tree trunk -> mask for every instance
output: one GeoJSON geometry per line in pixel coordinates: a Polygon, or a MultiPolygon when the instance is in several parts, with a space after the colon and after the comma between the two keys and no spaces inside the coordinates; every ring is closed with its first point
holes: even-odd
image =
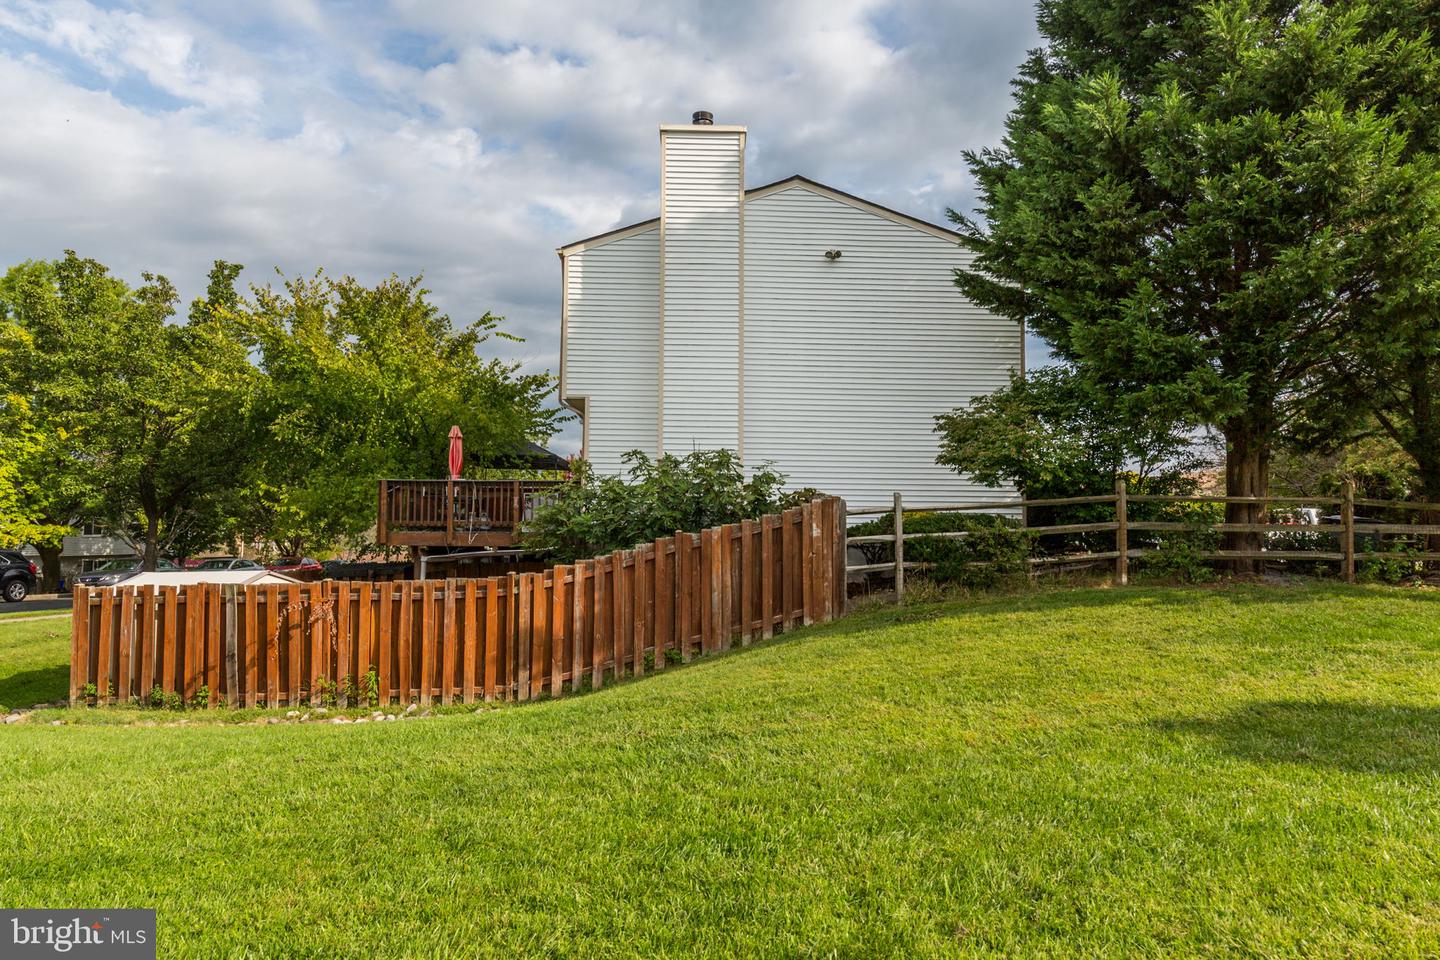
{"type": "Polygon", "coordinates": [[[50,593],[57,592],[62,574],[61,567],[61,557],[62,547],[59,545],[43,546],[36,547],[40,557],[40,563],[42,583],[41,592],[50,593]]]}
{"type": "MultiPolygon", "coordinates": [[[[1270,461],[1270,435],[1250,420],[1227,423],[1224,430],[1227,447],[1226,470],[1226,497],[1265,497],[1268,492],[1270,461]]],[[[1263,522],[1265,511],[1262,504],[1226,503],[1225,522],[1233,524],[1251,524],[1263,522]]],[[[1224,550],[1257,551],[1263,546],[1263,534],[1256,532],[1234,532],[1224,535],[1224,550]]],[[[1253,574],[1261,571],[1260,559],[1237,559],[1232,562],[1232,570],[1238,574],[1253,574]]]]}
{"type": "MultiPolygon", "coordinates": [[[[1436,410],[1435,383],[1433,369],[1434,359],[1422,343],[1412,349],[1408,372],[1412,411],[1411,448],[1409,452],[1416,462],[1421,502],[1440,503],[1440,422],[1440,411],[1436,410]]],[[[1417,522],[1428,525],[1440,523],[1440,510],[1420,511],[1417,522]]],[[[1425,539],[1426,552],[1440,552],[1440,535],[1431,535],[1425,539]]]]}
{"type": "Polygon", "coordinates": [[[158,538],[159,520],[157,516],[147,513],[146,520],[146,534],[142,558],[142,571],[153,572],[158,568],[158,538]]]}
{"type": "MultiPolygon", "coordinates": [[[[1418,459],[1419,499],[1424,503],[1440,504],[1440,457],[1418,459]]],[[[1421,510],[1416,522],[1428,525],[1440,525],[1440,509],[1421,510]]],[[[1440,553],[1440,534],[1431,534],[1425,540],[1427,552],[1440,553]]],[[[1440,566],[1440,562],[1432,561],[1425,565],[1432,568],[1440,566]]]]}

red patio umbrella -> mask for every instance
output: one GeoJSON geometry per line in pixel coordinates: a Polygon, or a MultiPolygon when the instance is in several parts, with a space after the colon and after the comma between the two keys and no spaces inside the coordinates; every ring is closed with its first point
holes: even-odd
{"type": "Polygon", "coordinates": [[[463,436],[459,425],[453,425],[449,433],[449,479],[453,481],[460,478],[463,462],[463,436]]]}

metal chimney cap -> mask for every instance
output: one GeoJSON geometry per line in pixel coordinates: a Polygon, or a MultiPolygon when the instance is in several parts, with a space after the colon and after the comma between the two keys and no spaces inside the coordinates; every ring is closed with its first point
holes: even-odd
{"type": "Polygon", "coordinates": [[[695,111],[692,115],[692,125],[713,125],[713,115],[710,111],[695,111]]]}

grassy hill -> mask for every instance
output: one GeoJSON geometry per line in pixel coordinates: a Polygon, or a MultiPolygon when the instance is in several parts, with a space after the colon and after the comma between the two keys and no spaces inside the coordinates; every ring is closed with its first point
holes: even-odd
{"type": "Polygon", "coordinates": [[[0,901],[11,906],[152,906],[158,909],[162,957],[576,956],[1435,956],[1440,940],[1440,594],[1307,586],[1067,591],[870,613],[584,697],[410,722],[362,725],[12,726],[0,728],[0,901]]]}

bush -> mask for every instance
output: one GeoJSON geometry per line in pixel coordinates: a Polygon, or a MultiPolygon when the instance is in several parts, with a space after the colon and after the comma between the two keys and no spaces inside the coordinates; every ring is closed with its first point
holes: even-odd
{"type": "Polygon", "coordinates": [[[742,464],[731,450],[697,451],[682,458],[667,454],[655,460],[636,450],[626,455],[627,477],[597,475],[587,463],[578,460],[570,483],[558,488],[549,504],[538,508],[533,519],[524,525],[523,536],[527,547],[551,552],[560,563],[588,558],[646,543],[682,530],[695,531],[764,515],[779,509],[779,490],[785,479],[768,464],[757,467],[747,481],[742,464]]]}
{"type": "MultiPolygon", "coordinates": [[[[989,587],[1006,577],[1028,572],[1031,540],[1016,519],[997,515],[961,513],[907,513],[905,519],[905,560],[934,565],[920,575],[936,581],[974,588],[989,587]],[[964,537],[908,538],[912,534],[964,532],[964,537]]],[[[893,512],[876,520],[850,528],[850,536],[878,535],[894,531],[893,512]]],[[[883,563],[894,559],[893,544],[864,544],[868,563],[883,563]]]]}
{"type": "Polygon", "coordinates": [[[1364,582],[1396,584],[1413,580],[1418,577],[1417,564],[1414,555],[1417,551],[1407,547],[1393,547],[1384,551],[1377,551],[1372,547],[1367,546],[1363,555],[1357,558],[1357,579],[1364,582]]]}
{"type": "Polygon", "coordinates": [[[813,487],[805,487],[781,495],[775,505],[776,512],[800,507],[818,498],[824,498],[828,495],[813,487]]]}
{"type": "Polygon", "coordinates": [[[1190,519],[1191,529],[1173,533],[1167,532],[1159,540],[1153,551],[1137,561],[1137,569],[1142,572],[1189,583],[1202,583],[1214,581],[1216,574],[1205,555],[1219,549],[1221,534],[1207,526],[1211,521],[1207,516],[1190,519]]]}

